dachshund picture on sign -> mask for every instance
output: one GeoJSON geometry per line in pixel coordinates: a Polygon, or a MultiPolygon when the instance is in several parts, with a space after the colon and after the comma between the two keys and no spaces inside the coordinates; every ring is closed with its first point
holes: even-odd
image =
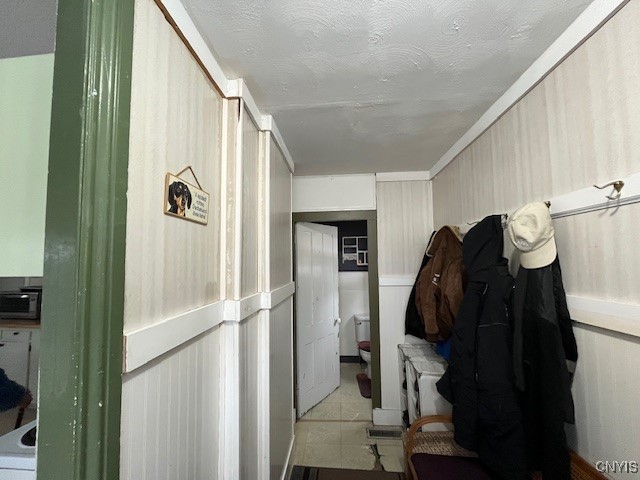
{"type": "Polygon", "coordinates": [[[199,184],[196,186],[171,173],[167,173],[165,177],[164,201],[163,210],[165,214],[180,219],[198,223],[206,226],[208,222],[209,206],[209,194],[201,189],[199,184]]]}
{"type": "Polygon", "coordinates": [[[191,208],[192,196],[188,187],[185,183],[178,181],[174,181],[169,185],[168,192],[168,196],[167,200],[169,204],[169,212],[176,215],[184,217],[186,216],[186,210],[191,208]]]}

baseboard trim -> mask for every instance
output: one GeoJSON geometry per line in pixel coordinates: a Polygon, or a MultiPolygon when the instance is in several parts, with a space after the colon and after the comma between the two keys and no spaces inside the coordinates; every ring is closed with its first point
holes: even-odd
{"type": "Polygon", "coordinates": [[[373,421],[374,425],[403,426],[402,415],[402,411],[399,409],[393,409],[373,408],[373,421]]]}
{"type": "Polygon", "coordinates": [[[291,465],[292,454],[294,446],[295,440],[295,434],[294,434],[291,439],[287,456],[283,471],[280,477],[280,480],[285,480],[288,478],[290,471],[293,466],[294,465],[291,465]]]}
{"type": "Polygon", "coordinates": [[[340,363],[360,363],[360,356],[354,356],[347,355],[343,356],[340,356],[340,363]]]}

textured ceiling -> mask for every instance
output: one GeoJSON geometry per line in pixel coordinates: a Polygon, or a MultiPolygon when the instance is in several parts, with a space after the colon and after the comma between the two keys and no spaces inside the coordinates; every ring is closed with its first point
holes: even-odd
{"type": "Polygon", "coordinates": [[[569,25],[592,0],[275,0],[182,0],[184,4],[230,78],[244,77],[260,108],[273,115],[296,164],[296,174],[325,174],[428,170],[440,157],[569,25]]]}

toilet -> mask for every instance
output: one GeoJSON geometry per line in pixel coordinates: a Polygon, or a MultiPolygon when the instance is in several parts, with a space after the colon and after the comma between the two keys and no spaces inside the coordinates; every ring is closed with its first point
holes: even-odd
{"type": "Polygon", "coordinates": [[[368,378],[371,378],[371,366],[370,327],[370,319],[369,314],[354,314],[356,341],[357,342],[360,356],[366,363],[366,373],[368,378]]]}

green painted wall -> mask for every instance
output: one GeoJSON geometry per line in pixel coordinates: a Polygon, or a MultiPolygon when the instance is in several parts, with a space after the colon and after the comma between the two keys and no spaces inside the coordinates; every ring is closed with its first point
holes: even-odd
{"type": "Polygon", "coordinates": [[[0,59],[0,179],[3,193],[0,210],[0,276],[43,276],[43,266],[47,179],[54,54],[0,59]]]}

